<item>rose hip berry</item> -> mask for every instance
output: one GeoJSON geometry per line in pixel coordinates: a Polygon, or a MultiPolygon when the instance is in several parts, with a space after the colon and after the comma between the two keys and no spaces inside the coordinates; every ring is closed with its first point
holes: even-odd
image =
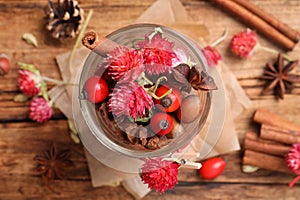
{"type": "Polygon", "coordinates": [[[153,132],[160,136],[165,135],[169,133],[170,133],[173,128],[173,121],[171,117],[171,116],[166,113],[157,113],[153,115],[150,122],[150,126],[153,132]]]}
{"type": "Polygon", "coordinates": [[[7,74],[10,69],[11,65],[10,66],[10,62],[8,58],[5,54],[1,54],[0,57],[0,75],[4,75],[7,74]]]}
{"type": "Polygon", "coordinates": [[[85,84],[84,89],[86,91],[87,97],[88,100],[94,103],[98,103],[104,100],[108,95],[108,86],[105,80],[98,76],[92,76],[87,80],[85,84]]]}
{"type": "Polygon", "coordinates": [[[199,171],[200,176],[204,179],[213,179],[220,175],[224,170],[226,165],[226,162],[220,157],[215,157],[207,160],[202,163],[202,166],[199,171]]]}
{"type": "MultiPolygon", "coordinates": [[[[172,92],[165,97],[161,99],[157,100],[155,100],[155,103],[158,104],[162,105],[166,112],[173,112],[177,110],[180,106],[182,98],[181,92],[178,90],[174,88],[172,88],[172,92]]],[[[166,86],[161,86],[159,87],[158,87],[155,93],[158,97],[162,96],[163,95],[170,90],[170,88],[166,86]]]]}

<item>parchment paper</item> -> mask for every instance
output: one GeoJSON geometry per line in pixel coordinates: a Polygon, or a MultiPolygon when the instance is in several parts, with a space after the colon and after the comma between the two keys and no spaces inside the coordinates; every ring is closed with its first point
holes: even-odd
{"type": "MultiPolygon", "coordinates": [[[[216,68],[220,73],[225,86],[226,95],[225,102],[226,111],[225,116],[224,126],[219,136],[217,141],[208,141],[199,134],[193,141],[186,153],[187,157],[192,160],[198,160],[204,158],[200,156],[204,146],[213,147],[209,154],[205,155],[205,158],[218,155],[223,154],[240,149],[236,132],[234,128],[233,118],[237,117],[243,110],[249,107],[251,102],[242,89],[233,73],[228,68],[225,63],[221,62],[216,68]],[[230,105],[228,99],[233,99],[237,100],[234,105],[230,105]]],[[[179,0],[158,0],[137,19],[134,23],[144,22],[162,24],[173,28],[190,37],[201,46],[204,46],[206,42],[209,42],[209,34],[207,28],[202,24],[195,23],[187,14],[185,9],[179,0]]],[[[106,166],[98,161],[86,151],[86,156],[88,163],[93,186],[96,187],[105,185],[109,185],[113,186],[121,183],[127,191],[137,198],[141,198],[149,192],[147,186],[141,183],[140,178],[137,174],[130,174],[117,171],[106,166]]],[[[72,110],[72,98],[73,85],[66,88],[61,86],[56,86],[49,92],[52,99],[58,92],[64,92],[55,102],[57,106],[69,119],[73,119],[72,110]]],[[[77,73],[82,67],[90,51],[81,46],[76,52],[72,65],[72,81],[74,81],[77,73]]],[[[67,81],[69,77],[69,68],[68,64],[70,51],[66,53],[57,56],[56,59],[64,81],[67,81]]]]}

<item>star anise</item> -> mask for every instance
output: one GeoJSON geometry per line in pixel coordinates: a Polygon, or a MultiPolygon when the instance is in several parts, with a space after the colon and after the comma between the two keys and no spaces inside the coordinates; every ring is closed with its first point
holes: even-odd
{"type": "Polygon", "coordinates": [[[189,79],[188,79],[193,88],[197,90],[216,90],[217,88],[216,84],[215,83],[213,78],[204,71],[199,72],[195,67],[192,67],[189,74],[189,79]]]}
{"type": "Polygon", "coordinates": [[[280,99],[284,99],[284,94],[290,92],[294,87],[293,83],[300,83],[300,76],[298,75],[289,74],[298,64],[298,60],[290,61],[285,65],[284,60],[282,54],[278,54],[278,56],[277,61],[273,64],[267,63],[266,68],[263,74],[260,78],[264,80],[267,80],[267,83],[265,87],[262,92],[262,94],[265,94],[272,90],[274,91],[274,95],[280,99]]]}
{"type": "Polygon", "coordinates": [[[191,68],[186,64],[181,64],[173,68],[172,79],[174,81],[174,85],[176,85],[181,90],[185,91],[190,92],[191,88],[193,88],[196,90],[216,90],[217,88],[213,78],[204,71],[199,72],[195,66],[191,67],[191,68]]]}
{"type": "Polygon", "coordinates": [[[33,158],[38,164],[35,170],[34,171],[36,175],[41,175],[45,186],[55,193],[59,194],[59,192],[55,191],[50,185],[50,181],[57,177],[61,179],[65,179],[65,177],[64,168],[69,167],[73,165],[73,161],[69,160],[70,151],[69,149],[65,149],[60,151],[58,151],[56,145],[53,143],[49,150],[45,151],[43,155],[37,155],[33,158]]]}

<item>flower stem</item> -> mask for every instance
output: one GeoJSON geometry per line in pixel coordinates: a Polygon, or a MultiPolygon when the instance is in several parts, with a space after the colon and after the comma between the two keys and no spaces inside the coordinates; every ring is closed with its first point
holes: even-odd
{"type": "Polygon", "coordinates": [[[165,97],[171,93],[172,92],[172,88],[171,88],[166,92],[162,95],[161,96],[157,96],[155,93],[160,83],[161,82],[165,80],[166,80],[168,79],[164,76],[160,77],[159,77],[153,86],[149,88],[144,88],[144,84],[143,87],[147,92],[149,94],[154,98],[158,100],[159,100],[165,97]]]}
{"type": "Polygon", "coordinates": [[[75,85],[77,84],[66,82],[65,82],[51,78],[45,76],[41,76],[41,78],[45,81],[53,83],[57,85],[75,85]]]}
{"type": "Polygon", "coordinates": [[[296,182],[300,179],[300,175],[299,175],[293,179],[289,184],[289,187],[293,187],[296,182]]]}
{"type": "Polygon", "coordinates": [[[203,164],[191,161],[189,161],[186,159],[180,159],[171,157],[169,158],[164,158],[162,159],[170,162],[175,162],[179,164],[180,164],[180,166],[184,168],[195,169],[199,169],[203,166],[201,165],[203,164]]]}
{"type": "MultiPolygon", "coordinates": [[[[261,43],[257,43],[257,44],[256,48],[259,49],[263,50],[270,53],[276,54],[280,53],[278,51],[261,45],[259,44],[261,43]]],[[[292,59],[286,54],[282,54],[283,58],[284,58],[288,61],[292,61],[292,59]]]]}
{"type": "Polygon", "coordinates": [[[50,99],[52,100],[49,101],[50,106],[52,107],[52,106],[54,102],[59,96],[65,92],[65,87],[62,89],[57,93],[56,93],[54,97],[50,99]]]}
{"type": "Polygon", "coordinates": [[[142,86],[144,86],[148,84],[151,85],[153,85],[153,83],[146,77],[144,72],[142,72],[138,80],[138,83],[142,86]]]}
{"type": "Polygon", "coordinates": [[[172,88],[169,89],[169,90],[162,95],[161,96],[157,96],[155,93],[151,92],[149,94],[154,98],[158,100],[159,100],[165,97],[171,93],[172,92],[172,88]]]}
{"type": "Polygon", "coordinates": [[[67,81],[70,81],[72,76],[72,63],[75,53],[76,50],[86,29],[89,22],[92,16],[93,12],[93,11],[94,10],[90,9],[84,24],[83,25],[83,26],[78,36],[74,46],[70,54],[69,59],[68,66],[69,64],[69,80],[67,81]]]}
{"type": "Polygon", "coordinates": [[[214,47],[220,43],[226,38],[228,30],[227,32],[227,27],[224,31],[222,36],[212,43],[211,42],[210,46],[214,47]]]}

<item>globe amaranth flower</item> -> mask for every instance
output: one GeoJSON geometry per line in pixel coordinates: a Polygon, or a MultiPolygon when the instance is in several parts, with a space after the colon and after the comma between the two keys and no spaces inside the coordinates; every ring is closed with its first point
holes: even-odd
{"type": "Polygon", "coordinates": [[[166,190],[171,189],[178,183],[178,169],[180,165],[179,163],[165,160],[159,157],[157,158],[153,158],[145,159],[144,163],[142,166],[140,175],[143,183],[148,184],[148,188],[153,189],[161,193],[165,192],[166,190]]]}
{"type": "Polygon", "coordinates": [[[134,119],[135,122],[138,118],[141,118],[148,117],[149,111],[154,105],[154,103],[151,96],[146,92],[142,86],[141,86],[136,82],[118,82],[114,89],[112,93],[110,93],[110,98],[108,102],[108,106],[109,110],[112,114],[116,116],[127,115],[134,119]]]}
{"type": "Polygon", "coordinates": [[[252,55],[254,51],[254,47],[255,47],[258,41],[258,38],[256,32],[249,29],[242,31],[233,36],[230,43],[230,47],[233,53],[243,58],[248,58],[252,55]]]}
{"type": "Polygon", "coordinates": [[[36,121],[40,123],[48,121],[51,117],[53,113],[53,112],[52,108],[50,104],[45,98],[41,97],[37,97],[33,98],[30,104],[29,111],[29,117],[34,121],[36,121]]]}
{"type": "Polygon", "coordinates": [[[202,51],[202,52],[206,59],[209,67],[213,67],[218,64],[219,60],[223,59],[222,58],[219,52],[215,47],[211,46],[206,46],[202,51]]]}
{"type": "Polygon", "coordinates": [[[141,49],[146,48],[157,48],[165,50],[172,50],[174,46],[174,43],[169,41],[168,39],[162,37],[162,33],[158,31],[155,32],[151,34],[147,35],[146,34],[144,40],[140,41],[136,43],[136,46],[141,49]]]}
{"type": "Polygon", "coordinates": [[[34,73],[28,70],[19,70],[18,72],[19,76],[18,81],[19,88],[21,91],[23,93],[29,96],[34,96],[41,92],[41,85],[42,81],[41,77],[34,73]]]}
{"type": "Polygon", "coordinates": [[[287,166],[291,171],[297,175],[298,175],[294,180],[293,179],[289,185],[291,188],[300,178],[300,143],[293,144],[289,151],[287,155],[286,156],[286,162],[287,166]]]}
{"type": "Polygon", "coordinates": [[[143,57],[142,52],[139,51],[134,49],[129,48],[122,46],[123,47],[118,47],[108,54],[107,60],[108,64],[106,68],[108,71],[108,75],[110,75],[111,76],[113,80],[117,81],[118,80],[130,70],[134,68],[143,64],[143,57]]]}
{"type": "Polygon", "coordinates": [[[174,51],[161,49],[159,48],[145,48],[141,50],[143,53],[144,62],[145,68],[146,73],[157,75],[161,74],[162,73],[167,73],[171,71],[172,67],[177,61],[178,59],[176,54],[174,51]]]}
{"type": "Polygon", "coordinates": [[[162,37],[162,33],[161,30],[157,30],[151,34],[145,36],[144,40],[140,41],[136,43],[136,47],[139,48],[143,55],[146,73],[151,74],[157,75],[161,73],[169,72],[172,67],[174,64],[178,59],[176,53],[172,50],[174,46],[174,43],[169,41],[168,39],[162,37]]]}

